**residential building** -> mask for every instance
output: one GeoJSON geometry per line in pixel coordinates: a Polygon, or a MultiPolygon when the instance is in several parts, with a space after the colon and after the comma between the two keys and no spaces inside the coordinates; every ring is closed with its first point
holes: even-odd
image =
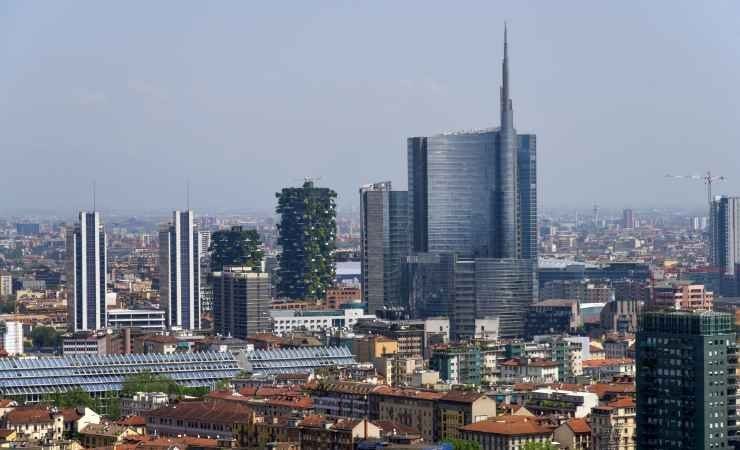
{"type": "Polygon", "coordinates": [[[514,358],[505,361],[500,364],[501,374],[501,381],[508,383],[520,383],[522,382],[540,384],[548,384],[553,383],[559,380],[559,362],[545,359],[524,359],[514,358]]]}
{"type": "Polygon", "coordinates": [[[261,272],[254,272],[248,267],[227,267],[220,271],[212,273],[213,287],[213,304],[214,326],[216,333],[226,336],[231,336],[242,339],[273,330],[270,314],[271,301],[270,296],[271,285],[269,273],[261,272]]]}
{"type": "Polygon", "coordinates": [[[133,415],[140,416],[145,412],[160,408],[169,405],[169,395],[163,392],[137,392],[131,397],[121,397],[120,400],[121,416],[129,416],[133,415]]]}
{"type": "Polygon", "coordinates": [[[232,439],[237,439],[237,446],[247,446],[239,443],[245,443],[248,437],[244,429],[254,424],[256,420],[256,415],[248,406],[235,403],[218,403],[207,401],[194,401],[192,402],[181,402],[176,405],[163,407],[153,410],[143,412],[149,435],[172,436],[195,436],[227,440],[232,439]]]}
{"type": "Polygon", "coordinates": [[[335,275],[334,254],[336,231],[336,216],[335,205],[336,193],[332,189],[315,187],[313,181],[307,180],[301,187],[284,189],[276,195],[278,199],[276,211],[281,217],[278,227],[279,235],[278,244],[283,249],[279,259],[277,291],[283,296],[294,299],[305,298],[324,298],[327,288],[333,284],[335,275]]]}
{"type": "Polygon", "coordinates": [[[23,407],[17,407],[9,411],[3,419],[5,425],[4,428],[12,430],[17,434],[18,440],[39,441],[57,441],[62,439],[64,428],[64,419],[62,413],[44,406],[27,406],[23,407]]]}
{"type": "Polygon", "coordinates": [[[391,420],[418,430],[424,440],[428,442],[437,442],[441,437],[441,428],[438,423],[437,412],[437,403],[445,394],[437,392],[397,388],[385,386],[380,386],[369,393],[370,419],[391,420]]]}
{"type": "Polygon", "coordinates": [[[68,231],[66,238],[67,251],[68,317],[70,328],[73,332],[103,329],[106,325],[106,302],[107,256],[106,235],[98,212],[89,212],[81,211],[78,217],[79,221],[73,228],[68,231]]]}
{"type": "Polygon", "coordinates": [[[527,410],[537,416],[546,415],[554,415],[567,418],[578,418],[580,419],[588,417],[594,407],[599,405],[598,395],[594,393],[548,388],[539,388],[525,395],[525,399],[523,405],[527,410]]]}
{"type": "Polygon", "coordinates": [[[91,423],[84,427],[77,433],[77,437],[81,444],[86,448],[96,448],[113,447],[124,443],[125,441],[143,437],[143,435],[135,431],[132,427],[110,423],[98,424],[91,423]]]}
{"type": "Polygon", "coordinates": [[[716,312],[669,311],[665,312],[646,312],[641,318],[636,342],[637,374],[637,447],[642,448],[711,448],[726,449],[734,445],[736,408],[735,400],[736,388],[735,318],[729,314],[716,312]]]}
{"type": "Polygon", "coordinates": [[[360,216],[361,230],[360,243],[362,268],[361,272],[362,300],[367,306],[368,313],[374,314],[385,306],[396,306],[403,305],[401,291],[401,260],[408,255],[409,247],[408,236],[408,193],[404,191],[393,191],[389,181],[364,186],[360,189],[361,211],[360,216]]]}
{"type": "Polygon", "coordinates": [[[477,442],[483,450],[504,450],[521,449],[526,443],[541,443],[552,442],[552,430],[539,424],[533,417],[521,416],[497,416],[497,417],[467,425],[461,431],[462,439],[477,442]]]}
{"type": "Polygon", "coordinates": [[[355,450],[357,441],[380,438],[380,428],[366,419],[338,419],[333,421],[321,416],[308,416],[298,423],[300,450],[355,450]]]}
{"type": "Polygon", "coordinates": [[[462,437],[461,430],[464,426],[491,418],[496,417],[496,402],[485,394],[476,392],[456,391],[454,390],[447,393],[438,400],[438,422],[442,439],[459,439],[462,437]]]}
{"type": "Polygon", "coordinates": [[[399,350],[399,345],[397,341],[383,336],[368,336],[351,340],[352,353],[357,357],[358,362],[372,362],[377,359],[390,355],[397,354],[399,350]]]}
{"type": "Polygon", "coordinates": [[[13,277],[9,274],[0,274],[0,298],[11,296],[13,293],[13,277]]]}
{"type": "Polygon", "coordinates": [[[679,310],[712,310],[714,296],[713,292],[706,290],[704,285],[700,284],[696,284],[686,281],[671,281],[660,283],[653,287],[653,296],[651,304],[651,308],[667,308],[679,310]]]}
{"type": "Polygon", "coordinates": [[[559,449],[568,450],[592,450],[591,441],[591,437],[592,431],[588,421],[582,418],[572,418],[567,421],[554,430],[553,435],[553,440],[559,444],[559,449]]]}
{"type": "Polygon", "coordinates": [[[160,258],[159,264],[160,300],[161,309],[165,312],[166,323],[168,328],[191,330],[201,328],[200,269],[201,268],[199,235],[194,222],[194,214],[192,210],[182,211],[175,210],[173,214],[172,222],[162,227],[159,233],[160,258]]]}
{"type": "Polygon", "coordinates": [[[356,418],[361,418],[368,417],[369,413],[369,395],[377,386],[372,384],[352,382],[316,382],[309,385],[309,390],[311,397],[314,401],[314,409],[317,414],[331,418],[337,417],[356,418]]]}
{"type": "Polygon", "coordinates": [[[450,384],[476,385],[480,385],[482,380],[483,364],[481,349],[475,345],[467,344],[461,344],[459,345],[440,345],[432,348],[432,353],[429,362],[429,368],[439,372],[440,379],[450,384]]]}
{"type": "MultiPolygon", "coordinates": [[[[680,441],[664,446],[644,447],[636,442],[636,412],[635,403],[632,398],[625,397],[618,399],[603,406],[596,407],[592,410],[591,421],[592,436],[591,441],[593,450],[633,450],[645,448],[698,448],[710,448],[708,447],[697,447],[688,441],[680,441]]],[[[674,416],[680,412],[674,409],[669,412],[674,416]]]]}
{"type": "Polygon", "coordinates": [[[602,359],[592,359],[583,361],[583,375],[587,376],[596,381],[608,381],[616,377],[625,375],[630,376],[635,376],[635,361],[630,358],[604,358],[602,359]]]}
{"type": "Polygon", "coordinates": [[[583,374],[583,360],[582,343],[560,339],[552,343],[552,354],[553,360],[557,362],[559,366],[558,373],[561,381],[569,382],[574,381],[578,377],[583,374]]]}

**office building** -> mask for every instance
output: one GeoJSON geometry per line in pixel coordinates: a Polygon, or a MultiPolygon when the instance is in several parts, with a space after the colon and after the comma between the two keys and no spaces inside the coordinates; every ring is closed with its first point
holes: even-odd
{"type": "Polygon", "coordinates": [[[40,232],[40,224],[36,223],[16,223],[16,233],[20,235],[29,236],[37,236],[40,232]]]}
{"type": "Polygon", "coordinates": [[[81,211],[78,216],[79,222],[67,233],[66,242],[67,250],[68,318],[71,331],[84,331],[100,329],[106,327],[106,304],[107,258],[106,235],[98,212],[89,212],[81,211]]]}
{"type": "Polygon", "coordinates": [[[157,309],[108,309],[107,316],[108,327],[115,329],[126,329],[130,328],[143,330],[164,331],[166,327],[165,315],[165,311],[157,309]]]}
{"type": "Polygon", "coordinates": [[[160,254],[159,266],[160,290],[160,301],[161,309],[165,311],[166,327],[178,329],[200,329],[201,308],[200,291],[200,254],[199,235],[194,224],[194,213],[190,210],[185,211],[174,211],[172,222],[162,227],[159,232],[160,254]]]}
{"type": "Polygon", "coordinates": [[[740,262],[740,197],[717,196],[712,202],[710,219],[711,227],[711,258],[713,265],[719,268],[724,275],[734,276],[735,272],[735,265],[740,262]]]}
{"type": "Polygon", "coordinates": [[[214,327],[217,334],[243,339],[259,333],[272,332],[272,327],[270,312],[271,301],[270,292],[271,287],[269,274],[262,272],[256,272],[247,267],[225,267],[220,271],[212,273],[214,302],[213,307],[214,327]]]}
{"type": "Polygon", "coordinates": [[[335,206],[336,193],[332,189],[315,187],[313,181],[307,180],[301,187],[284,189],[276,195],[278,199],[276,211],[281,217],[278,227],[279,234],[278,243],[282,250],[279,260],[277,289],[280,295],[295,299],[323,299],[327,288],[333,284],[335,276],[334,256],[336,232],[336,213],[335,206]]]}
{"type": "Polygon", "coordinates": [[[637,387],[637,448],[686,449],[729,449],[734,439],[736,410],[735,398],[736,394],[735,369],[736,365],[734,316],[725,313],[711,312],[671,311],[667,312],[645,312],[640,320],[636,343],[637,387]]]}
{"type": "Polygon", "coordinates": [[[200,266],[199,270],[200,278],[200,284],[201,310],[204,312],[208,312],[212,311],[212,289],[208,279],[211,271],[211,256],[210,251],[212,231],[198,231],[199,241],[199,254],[200,266]]]}
{"type": "Polygon", "coordinates": [[[411,254],[408,259],[408,306],[413,315],[450,315],[453,325],[453,334],[470,335],[475,317],[501,313],[501,337],[522,332],[527,308],[536,296],[537,227],[536,222],[536,136],[529,134],[516,134],[513,122],[513,106],[509,93],[508,45],[505,35],[501,95],[501,124],[498,128],[441,134],[427,137],[408,138],[408,207],[411,254]],[[486,293],[480,294],[470,288],[485,289],[486,293]]]}
{"type": "Polygon", "coordinates": [[[624,229],[631,229],[635,228],[635,223],[634,214],[632,209],[625,209],[623,210],[622,225],[624,229]]]}
{"type": "Polygon", "coordinates": [[[401,300],[401,261],[408,253],[408,227],[407,191],[393,191],[390,181],[365,186],[360,189],[361,207],[361,273],[362,299],[367,305],[367,311],[372,314],[386,306],[398,306],[404,304],[401,300]]]}
{"type": "Polygon", "coordinates": [[[375,315],[365,313],[363,308],[344,308],[331,310],[327,309],[323,310],[282,310],[276,309],[270,310],[270,314],[272,322],[272,330],[274,334],[280,335],[297,331],[326,331],[349,330],[361,319],[375,319],[375,315]]]}

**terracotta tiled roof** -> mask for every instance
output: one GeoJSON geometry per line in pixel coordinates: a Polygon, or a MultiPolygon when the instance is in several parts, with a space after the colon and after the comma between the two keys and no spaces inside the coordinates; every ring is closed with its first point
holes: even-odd
{"type": "Polygon", "coordinates": [[[322,386],[319,382],[314,382],[307,385],[307,388],[311,390],[324,390],[328,392],[346,393],[348,394],[367,395],[378,386],[368,383],[350,382],[343,382],[327,383],[322,386]]]}
{"type": "Polygon", "coordinates": [[[626,358],[612,358],[610,359],[591,359],[582,361],[583,368],[598,368],[612,366],[623,365],[627,365],[634,364],[634,360],[626,358]]]}
{"type": "Polygon", "coordinates": [[[257,391],[257,387],[249,386],[247,386],[239,390],[239,394],[243,396],[251,396],[255,395],[257,391]]]}
{"type": "Polygon", "coordinates": [[[47,408],[39,407],[20,407],[12,410],[5,416],[7,423],[12,424],[37,423],[47,423],[55,421],[52,414],[47,408]]]}
{"type": "Polygon", "coordinates": [[[332,429],[341,430],[350,430],[354,429],[354,428],[363,421],[360,419],[349,419],[343,420],[339,419],[333,426],[332,429]]]}
{"type": "Polygon", "coordinates": [[[247,423],[251,422],[253,415],[253,411],[247,406],[237,403],[200,401],[198,402],[182,402],[175,405],[160,408],[143,413],[144,417],[163,417],[186,420],[191,419],[206,420],[211,423],[221,423],[225,424],[242,423],[247,423]]]}
{"type": "Polygon", "coordinates": [[[579,419],[574,418],[567,421],[566,423],[569,428],[576,434],[591,434],[591,428],[587,421],[581,418],[579,419]]]}
{"type": "Polygon", "coordinates": [[[135,415],[131,415],[123,418],[115,422],[118,424],[126,426],[146,426],[146,421],[144,417],[135,415]]]}
{"type": "Polygon", "coordinates": [[[113,424],[108,423],[92,424],[93,423],[86,425],[81,431],[80,429],[80,434],[85,435],[100,436],[117,437],[125,432],[130,429],[126,426],[124,426],[113,424]]]}
{"type": "Polygon", "coordinates": [[[389,420],[373,420],[370,422],[379,427],[381,431],[381,435],[390,435],[394,434],[405,435],[420,435],[419,430],[409,426],[401,424],[397,422],[389,420]]]}
{"type": "Polygon", "coordinates": [[[476,392],[453,390],[443,395],[441,399],[442,401],[446,401],[460,403],[472,403],[485,396],[485,394],[476,392]]]}
{"type": "Polygon", "coordinates": [[[608,404],[609,407],[616,408],[634,408],[635,404],[634,400],[630,397],[620,397],[620,398],[608,404]]]}
{"type": "Polygon", "coordinates": [[[75,408],[64,408],[59,411],[63,417],[64,422],[73,422],[79,419],[84,416],[75,408]]]}
{"type": "Polygon", "coordinates": [[[603,383],[597,383],[587,387],[590,392],[596,393],[600,400],[605,398],[608,394],[634,394],[636,391],[636,386],[632,383],[611,383],[607,384],[603,383]]]}
{"type": "Polygon", "coordinates": [[[530,367],[558,367],[558,362],[550,360],[542,359],[534,359],[530,361],[526,364],[530,367]]]}
{"type": "Polygon", "coordinates": [[[444,396],[445,394],[438,392],[421,390],[394,388],[384,385],[377,388],[373,391],[377,395],[392,397],[397,397],[413,399],[428,400],[438,400],[444,396]]]}
{"type": "Polygon", "coordinates": [[[323,416],[319,415],[309,415],[304,417],[302,421],[297,424],[301,427],[316,428],[323,428],[325,424],[329,422],[327,418],[323,416]]]}
{"type": "Polygon", "coordinates": [[[487,433],[501,435],[517,436],[528,435],[549,435],[552,430],[539,425],[533,419],[523,416],[500,416],[494,418],[464,426],[461,430],[470,432],[487,433]]]}

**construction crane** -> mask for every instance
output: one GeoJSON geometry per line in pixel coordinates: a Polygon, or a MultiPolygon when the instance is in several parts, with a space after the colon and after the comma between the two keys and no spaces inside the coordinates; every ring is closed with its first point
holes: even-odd
{"type": "Polygon", "coordinates": [[[711,171],[707,171],[704,175],[678,175],[666,174],[666,178],[683,179],[702,180],[706,186],[708,204],[711,206],[712,200],[712,186],[713,182],[718,181],[726,181],[726,177],[722,176],[718,176],[712,175],[711,171]]]}

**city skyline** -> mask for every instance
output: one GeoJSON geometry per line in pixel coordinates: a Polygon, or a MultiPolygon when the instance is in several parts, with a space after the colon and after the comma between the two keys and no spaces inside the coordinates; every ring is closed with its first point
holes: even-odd
{"type": "MultiPolygon", "coordinates": [[[[388,34],[371,41],[369,28],[380,19],[373,5],[352,12],[339,7],[301,8],[286,14],[285,25],[299,30],[254,49],[252,34],[263,30],[256,19],[281,13],[264,6],[248,12],[211,8],[205,18],[187,4],[171,13],[192,20],[205,34],[203,42],[183,37],[184,30],[175,24],[163,30],[145,19],[138,38],[129,42],[126,28],[110,23],[113,14],[132,14],[133,10],[100,10],[93,4],[86,5],[100,20],[72,32],[76,10],[45,9],[42,19],[49,32],[29,26],[36,8],[15,3],[0,19],[8,22],[6,59],[11,70],[0,78],[0,91],[9,105],[0,116],[0,144],[10,165],[35,169],[10,173],[0,181],[0,189],[18,192],[0,206],[1,214],[32,208],[63,212],[83,209],[87,204],[91,170],[79,171],[76,160],[97,167],[101,210],[165,211],[182,202],[186,178],[193,184],[193,207],[202,210],[271,210],[271,193],[306,176],[324,177],[321,184],[339,192],[338,205],[343,210],[356,203],[356,186],[386,178],[404,190],[404,136],[491,125],[495,116],[498,78],[496,35],[507,19],[518,51],[514,75],[523,80],[514,90],[522,112],[520,133],[538,129],[541,149],[541,210],[561,206],[646,207],[673,206],[687,202],[702,206],[701,184],[662,179],[665,173],[695,173],[737,166],[737,152],[728,151],[737,137],[732,127],[735,65],[708,78],[704,68],[722,63],[735,38],[726,34],[731,11],[674,8],[673,18],[654,30],[655,5],[610,6],[603,12],[584,5],[569,32],[565,12],[548,5],[525,5],[499,11],[484,4],[478,17],[430,4],[420,10],[404,4],[387,24],[388,34]],[[447,17],[453,30],[421,41],[405,34],[405,20],[412,12],[435,24],[447,17]],[[192,65],[190,54],[202,56],[203,45],[220,48],[201,67],[192,65]],[[174,151],[193,156],[176,162],[176,170],[162,170],[174,151]],[[237,49],[251,57],[243,64],[224,57],[237,49]],[[463,17],[475,24],[484,19],[490,25],[461,30],[463,17]],[[277,141],[266,138],[287,127],[295,131],[277,141]],[[155,55],[168,53],[172,68],[157,63],[155,55]],[[254,168],[246,178],[234,167],[242,165],[254,168]],[[92,31],[100,38],[98,44],[82,39],[92,31]],[[234,197],[241,200],[238,209],[223,202],[234,197]],[[694,13],[713,26],[699,28],[694,13]],[[344,44],[333,39],[340,31],[348,38],[344,44]],[[429,64],[440,54],[448,64],[429,64]],[[633,26],[628,37],[623,32],[628,19],[633,26]],[[331,71],[343,58],[352,63],[331,71]],[[74,57],[71,65],[53,55],[74,57]],[[50,81],[45,74],[58,72],[60,76],[50,81]],[[585,70],[578,68],[587,57],[590,62],[585,70]],[[30,188],[15,191],[21,181],[30,188]],[[602,176],[606,166],[614,176],[602,176]],[[218,24],[224,29],[208,34],[218,24]],[[704,136],[713,136],[707,148],[704,136]],[[60,38],[51,43],[51,32],[60,38]]],[[[740,190],[740,180],[731,178],[714,190],[731,196],[740,190]]]]}

